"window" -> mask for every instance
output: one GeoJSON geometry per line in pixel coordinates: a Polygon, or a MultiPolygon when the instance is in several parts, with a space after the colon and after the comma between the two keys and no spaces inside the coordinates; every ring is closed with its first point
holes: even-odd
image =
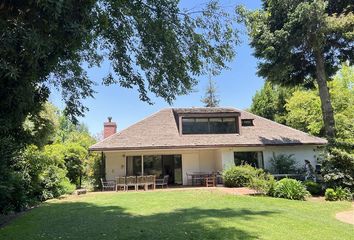
{"type": "Polygon", "coordinates": [[[254,167],[261,168],[263,168],[263,153],[261,152],[234,152],[234,162],[236,166],[246,164],[248,164],[254,167]]]}
{"type": "Polygon", "coordinates": [[[180,184],[182,184],[182,156],[180,155],[144,155],[143,157],[143,161],[144,175],[155,175],[157,179],[158,178],[162,178],[165,175],[169,175],[169,183],[180,184]]]}
{"type": "Polygon", "coordinates": [[[242,126],[254,126],[253,121],[253,119],[243,119],[241,120],[242,126]]]}
{"type": "Polygon", "coordinates": [[[182,118],[182,134],[221,134],[238,133],[237,129],[236,118],[234,117],[229,117],[225,118],[219,117],[220,118],[214,117],[212,118],[182,118]]]}
{"type": "Polygon", "coordinates": [[[136,176],[141,175],[142,171],[142,160],[141,156],[128,156],[126,159],[126,175],[129,176],[136,176]]]}

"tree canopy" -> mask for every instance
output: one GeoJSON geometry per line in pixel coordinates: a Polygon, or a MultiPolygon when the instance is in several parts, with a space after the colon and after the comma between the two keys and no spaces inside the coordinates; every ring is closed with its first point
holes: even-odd
{"type": "Polygon", "coordinates": [[[291,95],[294,90],[293,88],[287,88],[276,85],[269,82],[265,82],[264,86],[253,96],[250,111],[255,114],[283,124],[287,123],[285,117],[287,113],[285,106],[287,98],[291,96],[291,95]]]}
{"type": "Polygon", "coordinates": [[[321,103],[321,107],[326,135],[330,139],[335,136],[335,124],[333,110],[327,86],[327,82],[336,72],[339,68],[341,63],[347,61],[352,62],[354,58],[354,3],[350,0],[338,1],[332,0],[328,1],[320,0],[309,1],[305,0],[263,0],[263,10],[248,11],[241,7],[238,11],[247,25],[252,47],[255,49],[254,55],[261,60],[258,65],[258,74],[271,82],[286,85],[302,85],[306,87],[314,87],[316,81],[317,82],[321,103]]]}
{"type": "MultiPolygon", "coordinates": [[[[353,90],[354,82],[354,67],[351,67],[344,64],[339,72],[334,76],[333,81],[329,82],[329,91],[331,95],[333,104],[335,121],[336,119],[337,140],[343,142],[354,144],[354,88],[353,90]]],[[[324,125],[321,116],[321,107],[319,94],[317,89],[311,90],[298,89],[288,98],[285,106],[287,111],[286,120],[286,124],[290,126],[317,136],[325,136],[324,125]]]]}

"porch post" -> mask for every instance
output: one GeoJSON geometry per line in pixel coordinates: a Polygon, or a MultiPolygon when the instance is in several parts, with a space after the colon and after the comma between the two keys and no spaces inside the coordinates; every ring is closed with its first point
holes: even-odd
{"type": "Polygon", "coordinates": [[[144,155],[141,155],[141,162],[142,160],[141,169],[141,176],[145,175],[144,174],[144,155]]]}

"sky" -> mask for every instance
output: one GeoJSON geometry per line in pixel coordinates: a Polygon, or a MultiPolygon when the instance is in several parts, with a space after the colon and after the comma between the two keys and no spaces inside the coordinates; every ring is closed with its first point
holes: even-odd
{"type": "MultiPolygon", "coordinates": [[[[110,70],[109,63],[103,63],[100,68],[96,68],[86,69],[90,79],[98,84],[94,87],[95,93],[94,98],[86,99],[82,101],[85,106],[89,108],[84,117],[78,119],[88,126],[90,132],[95,135],[103,131],[103,122],[107,121],[109,115],[117,124],[118,131],[119,131],[152,114],[163,108],[172,107],[198,107],[203,106],[201,99],[204,95],[208,80],[207,76],[203,76],[196,78],[199,82],[192,93],[184,96],[178,96],[171,106],[161,98],[155,98],[150,95],[154,103],[153,105],[140,101],[138,93],[136,89],[126,89],[115,85],[105,86],[101,84],[102,78],[108,74],[110,70]]],[[[236,49],[236,57],[227,65],[230,69],[222,71],[222,73],[214,78],[217,88],[217,93],[220,99],[220,106],[225,107],[233,107],[245,109],[250,107],[254,94],[263,86],[264,80],[257,76],[257,59],[252,55],[253,51],[248,44],[248,38],[242,26],[240,36],[241,42],[236,49]]],[[[249,9],[261,8],[261,0],[228,0],[226,1],[221,1],[221,5],[231,10],[238,4],[242,4],[249,9]]],[[[65,108],[59,93],[53,92],[48,100],[61,109],[65,108]]],[[[182,0],[180,4],[182,8],[190,9],[207,1],[200,1],[182,0]]]]}

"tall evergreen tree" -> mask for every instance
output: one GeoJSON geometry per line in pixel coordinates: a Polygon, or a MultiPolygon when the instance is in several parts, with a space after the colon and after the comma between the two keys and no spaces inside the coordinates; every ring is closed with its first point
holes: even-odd
{"type": "Polygon", "coordinates": [[[314,87],[314,82],[317,82],[325,131],[325,135],[330,139],[335,138],[335,122],[333,109],[327,83],[339,68],[341,63],[345,61],[354,62],[354,4],[352,0],[345,0],[341,1],[333,0],[326,1],[322,0],[263,0],[263,10],[248,11],[243,8],[238,8],[238,12],[243,16],[249,31],[249,35],[251,39],[251,45],[255,50],[255,56],[262,60],[258,65],[258,74],[271,82],[286,85],[296,85],[300,84],[309,87],[314,87]]]}
{"type": "Polygon", "coordinates": [[[201,99],[201,102],[205,104],[203,105],[206,107],[218,107],[219,105],[220,100],[217,94],[217,90],[216,86],[215,81],[212,80],[211,76],[209,76],[208,85],[205,92],[205,96],[201,99]]]}

